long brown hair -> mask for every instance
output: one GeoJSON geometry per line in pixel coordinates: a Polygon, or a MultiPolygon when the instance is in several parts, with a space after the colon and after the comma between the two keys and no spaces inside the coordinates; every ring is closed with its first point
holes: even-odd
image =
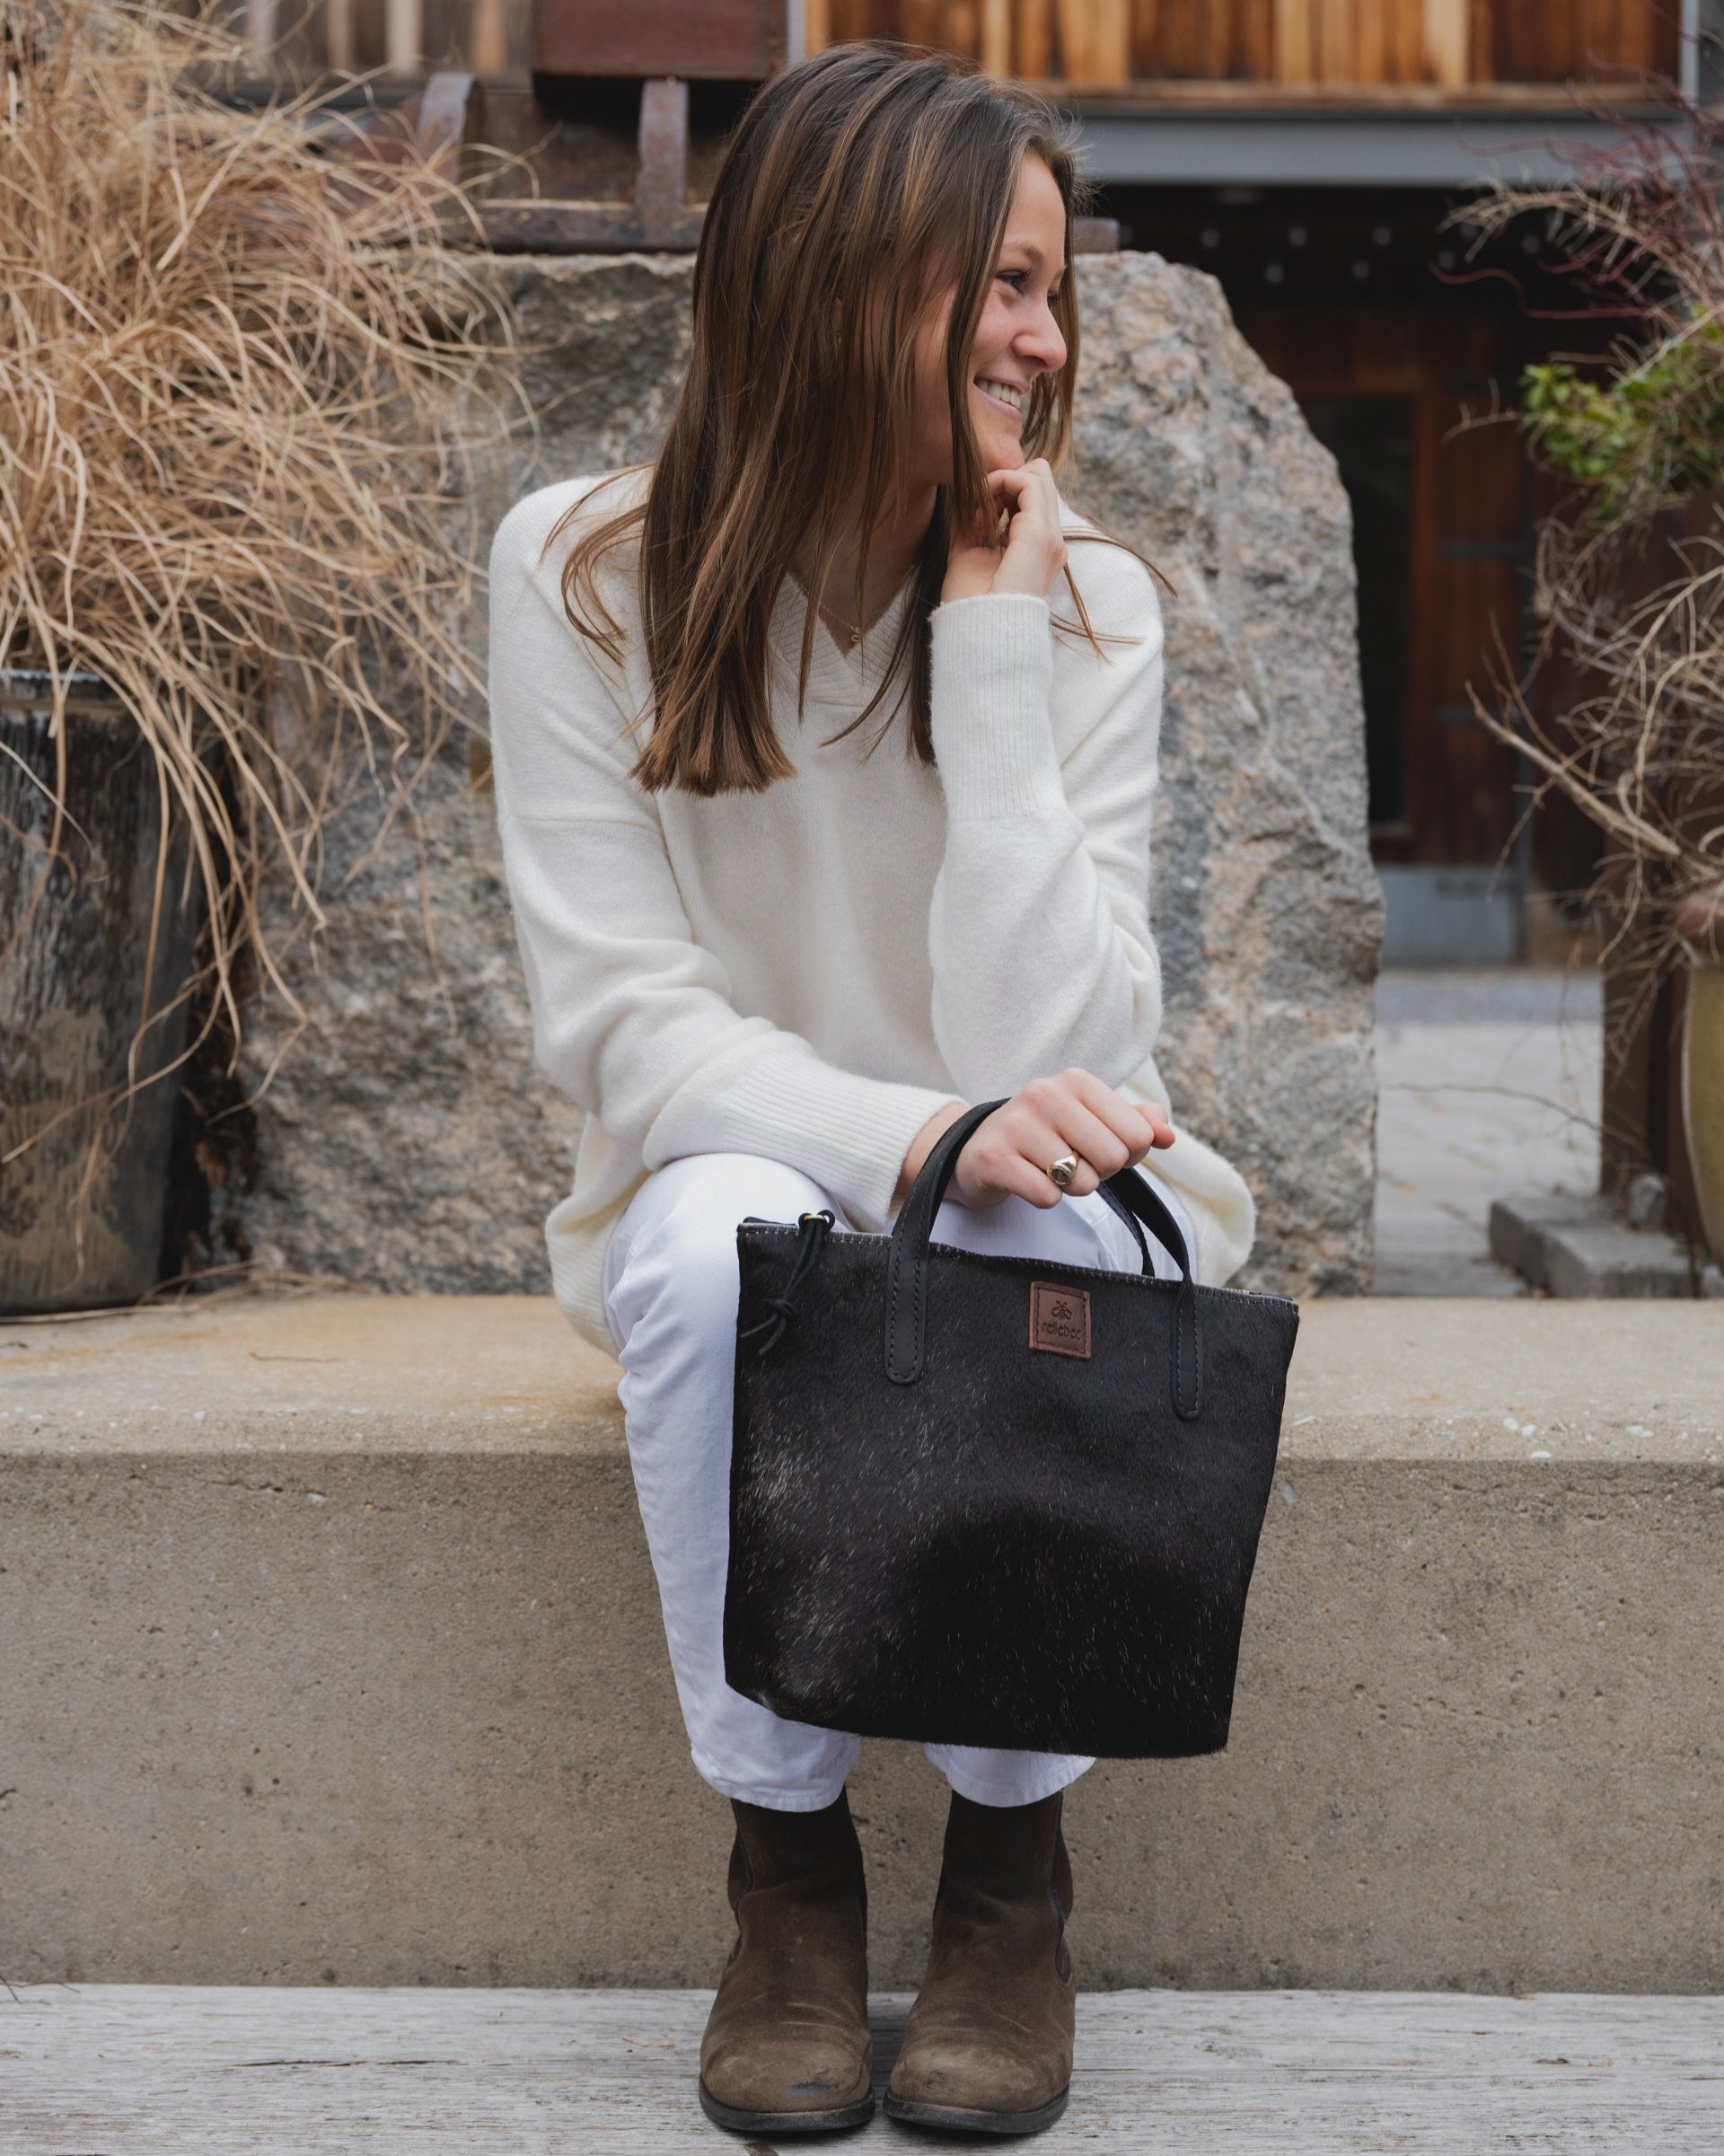
{"type": "MultiPolygon", "coordinates": [[[[1020,433],[1024,455],[1060,465],[1069,447],[1079,340],[1070,228],[1086,195],[1054,110],[1033,91],[985,75],[963,58],[873,40],[832,47],[791,66],[756,93],[736,127],[713,189],[693,268],[691,351],[686,376],[644,498],[584,531],[571,549],[560,585],[570,623],[620,664],[620,630],[597,590],[599,564],[638,531],[638,585],[655,720],[630,774],[649,791],[674,786],[699,795],[761,789],[795,771],[773,728],[768,703],[769,626],[778,589],[805,548],[821,594],[845,538],[858,536],[856,609],[860,613],[868,545],[908,479],[918,332],[951,292],[946,369],[954,460],[912,569],[913,592],[879,691],[845,734],[868,718],[885,695],[909,669],[910,748],[930,765],[928,613],[937,605],[953,533],[994,526],[982,458],[970,421],[967,365],[1025,154],[1042,159],[1066,203],[1066,272],[1051,304],[1068,350],[1064,365],[1034,379],[1020,433]]],[[[807,605],[798,673],[798,708],[805,693],[818,615],[807,605]]],[[[553,530],[547,549],[588,506],[584,498],[553,530]]],[[[1095,641],[1073,584],[1082,629],[1095,641]]]]}

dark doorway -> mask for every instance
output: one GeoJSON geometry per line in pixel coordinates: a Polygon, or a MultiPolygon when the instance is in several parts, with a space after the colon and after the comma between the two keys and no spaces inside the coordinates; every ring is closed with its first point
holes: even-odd
{"type": "Polygon", "coordinates": [[[1375,827],[1404,826],[1407,821],[1406,757],[1406,700],[1412,581],[1413,406],[1408,397],[1304,397],[1300,404],[1312,430],[1335,458],[1353,510],[1353,542],[1358,581],[1359,640],[1367,743],[1370,823],[1375,827]]]}
{"type": "Polygon", "coordinates": [[[1525,828],[1526,767],[1476,718],[1474,697],[1500,710],[1506,684],[1526,666],[1535,490],[1515,415],[1523,368],[1530,359],[1605,348],[1621,324],[1574,321],[1572,284],[1554,271],[1542,219],[1528,216],[1490,242],[1446,214],[1465,205],[1434,189],[1238,186],[1108,188],[1104,208],[1123,220],[1132,243],[1216,276],[1246,339],[1294,393],[1314,431],[1335,456],[1354,510],[1372,849],[1389,904],[1388,951],[1398,958],[1509,956],[1521,948],[1531,892],[1580,890],[1597,855],[1596,836],[1566,804],[1548,801],[1525,828]]]}

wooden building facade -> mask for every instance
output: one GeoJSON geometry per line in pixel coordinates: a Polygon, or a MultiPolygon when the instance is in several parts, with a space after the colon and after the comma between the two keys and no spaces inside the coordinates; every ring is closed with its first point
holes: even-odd
{"type": "MultiPolygon", "coordinates": [[[[780,14],[787,53],[865,37],[885,37],[967,54],[992,71],[1056,86],[1066,94],[1172,99],[1339,95],[1396,100],[1444,95],[1512,102],[1519,92],[1655,70],[1675,77],[1683,66],[1683,24],[1698,0],[673,0],[633,13],[679,19],[692,42],[722,18],[780,14]]],[[[264,67],[286,62],[294,71],[383,69],[403,79],[458,64],[495,80],[523,75],[531,66],[532,0],[234,0],[234,10],[264,67]]],[[[594,18],[629,19],[618,0],[594,0],[594,18]]]]}
{"type": "Polygon", "coordinates": [[[277,38],[291,0],[242,0],[255,50],[296,75],[380,67],[406,92],[432,67],[461,67],[490,89],[486,140],[534,154],[545,195],[603,198],[564,206],[562,227],[531,204],[497,205],[491,221],[522,244],[690,244],[699,198],[749,82],[798,53],[869,36],[953,51],[1046,89],[1068,117],[1122,242],[1215,273],[1247,339],[1292,390],[1337,461],[1355,507],[1374,849],[1390,895],[1393,955],[1508,957],[1524,946],[1528,893],[1578,891],[1591,876],[1590,834],[1561,813],[1522,829],[1516,757],[1477,723],[1472,705],[1523,664],[1536,488],[1513,416],[1526,363],[1601,339],[1598,330],[1540,316],[1541,236],[1523,230],[1481,266],[1449,220],[1490,178],[1544,179],[1566,170],[1564,144],[1608,141],[1607,104],[1658,119],[1657,79],[1705,97],[1708,25],[1724,30],[1724,0],[292,0],[294,35],[277,38]],[[628,201],[646,201],[652,98],[673,89],[682,101],[672,184],[657,242],[629,237],[628,201]],[[744,71],[720,62],[742,49],[767,56],[744,71]],[[701,100],[657,78],[686,75],[701,100]]]}
{"type": "Polygon", "coordinates": [[[807,0],[805,15],[807,45],[882,35],[968,53],[991,70],[1088,92],[1230,93],[1457,91],[1540,86],[1653,69],[1674,75],[1679,66],[1680,22],[1676,10],[1632,0],[807,0]]]}

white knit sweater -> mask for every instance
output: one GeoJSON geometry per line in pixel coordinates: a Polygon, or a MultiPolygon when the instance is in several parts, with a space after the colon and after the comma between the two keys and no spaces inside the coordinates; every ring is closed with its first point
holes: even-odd
{"type": "MultiPolygon", "coordinates": [[[[1147,908],[1162,673],[1162,625],[1153,579],[1131,556],[1103,543],[1073,546],[1070,563],[1094,626],[1137,638],[1103,650],[1050,625],[1071,603],[991,593],[941,604],[932,612],[932,732],[937,770],[909,753],[904,713],[867,756],[892,700],[843,742],[828,741],[872,696],[910,594],[908,581],[852,657],[818,624],[805,717],[796,718],[796,666],[806,599],[787,578],[771,620],[770,708],[797,775],[754,794],[647,793],[628,777],[652,693],[627,557],[601,586],[625,634],[625,665],[618,670],[567,621],[558,585],[570,535],[541,560],[551,526],[597,482],[586,476],[530,494],[497,529],[490,560],[490,695],[495,782],[503,849],[541,1068],[586,1112],[572,1191],[546,1223],[559,1305],[585,1337],[611,1349],[600,1289],[607,1234],[646,1173],[677,1156],[714,1149],[757,1152],[802,1168],[837,1200],[858,1228],[884,1231],[902,1158],[916,1131],[943,1103],[1006,1096],[1032,1077],[1078,1064],[1131,1098],[1170,1104],[1153,1060],[1162,985],[1147,908]]],[[[1244,1263],[1253,1230],[1252,1198],[1235,1169],[1185,1132],[1151,1160],[1193,1214],[1199,1277],[1218,1283],[1244,1263]]],[[[605,488],[594,506],[608,514],[646,483],[633,476],[605,488]]]]}

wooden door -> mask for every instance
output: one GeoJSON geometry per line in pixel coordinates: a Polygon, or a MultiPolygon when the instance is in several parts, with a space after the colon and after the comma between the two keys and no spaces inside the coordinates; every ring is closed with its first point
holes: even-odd
{"type": "Polygon", "coordinates": [[[1472,692],[1499,703],[1504,668],[1519,673],[1529,530],[1528,471],[1513,417],[1490,418],[1512,405],[1520,363],[1518,324],[1447,310],[1262,306],[1240,311],[1241,330],[1305,405],[1316,431],[1336,452],[1353,496],[1361,594],[1361,664],[1367,696],[1374,856],[1382,862],[1482,866],[1500,862],[1514,834],[1516,756],[1477,723],[1472,692]],[[1395,456],[1404,462],[1396,530],[1395,456]]]}

